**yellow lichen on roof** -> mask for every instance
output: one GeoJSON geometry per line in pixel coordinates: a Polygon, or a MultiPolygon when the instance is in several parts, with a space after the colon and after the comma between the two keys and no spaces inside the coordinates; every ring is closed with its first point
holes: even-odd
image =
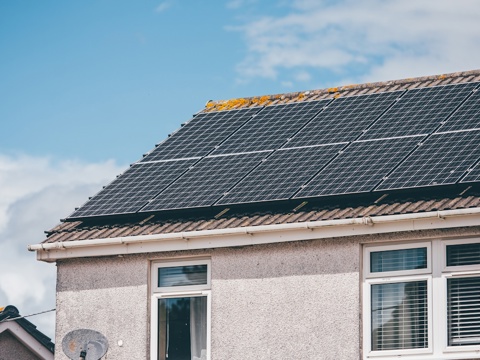
{"type": "Polygon", "coordinates": [[[6,307],[0,307],[0,312],[2,312],[5,308],[6,307]]]}
{"type": "Polygon", "coordinates": [[[296,92],[256,97],[239,98],[230,100],[210,101],[205,105],[204,112],[228,110],[246,108],[258,106],[266,106],[274,104],[281,104],[319,99],[346,97],[358,94],[378,93],[393,88],[412,86],[418,87],[432,85],[432,80],[437,80],[437,82],[443,82],[443,80],[453,78],[458,78],[462,81],[471,81],[471,75],[480,76],[480,70],[474,70],[465,72],[422,77],[387,81],[383,82],[343,85],[345,86],[333,87],[326,89],[322,89],[303,92],[296,92]]]}
{"type": "Polygon", "coordinates": [[[272,103],[273,100],[280,98],[280,95],[275,97],[267,96],[256,97],[250,98],[239,98],[221,101],[214,102],[210,102],[206,104],[206,110],[209,111],[217,110],[215,111],[229,110],[251,106],[266,106],[272,103]]]}

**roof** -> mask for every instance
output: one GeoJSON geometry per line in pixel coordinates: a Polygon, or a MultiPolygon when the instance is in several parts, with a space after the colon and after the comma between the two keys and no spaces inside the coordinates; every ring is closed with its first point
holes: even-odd
{"type": "Polygon", "coordinates": [[[38,330],[36,326],[26,319],[19,314],[19,310],[15,306],[9,305],[3,308],[0,308],[0,323],[7,321],[12,321],[16,322],[20,326],[37,341],[53,354],[55,349],[55,345],[50,338],[38,330]]]}
{"type": "MultiPolygon", "coordinates": [[[[115,216],[105,219],[67,219],[49,231],[45,243],[49,243],[102,238],[110,238],[142,235],[165,234],[178,232],[210,230],[251,226],[365,217],[425,212],[437,210],[450,210],[480,207],[480,184],[472,183],[412,190],[396,190],[373,193],[327,197],[299,202],[291,201],[280,204],[268,203],[257,204],[253,207],[239,206],[226,206],[222,209],[203,210],[201,213],[185,211],[179,213],[133,214],[129,216],[115,216]]],[[[480,70],[384,82],[363,84],[285,94],[208,102],[203,112],[217,111],[335,98],[436,86],[480,81],[480,70]]]]}

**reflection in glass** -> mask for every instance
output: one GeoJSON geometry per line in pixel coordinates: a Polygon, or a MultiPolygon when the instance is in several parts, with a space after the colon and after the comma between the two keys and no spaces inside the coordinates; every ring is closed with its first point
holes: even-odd
{"type": "Polygon", "coordinates": [[[371,252],[370,270],[372,273],[377,272],[397,271],[419,269],[427,268],[427,247],[417,248],[383,251],[371,252]]]}
{"type": "Polygon", "coordinates": [[[371,296],[372,350],[389,350],[423,348],[427,348],[428,344],[427,281],[416,281],[412,282],[405,282],[381,284],[375,284],[371,286],[371,296]]]}
{"type": "Polygon", "coordinates": [[[158,300],[158,322],[159,326],[158,333],[159,339],[158,360],[206,360],[207,332],[207,296],[201,296],[199,297],[163,298],[158,300]]]}
{"type": "Polygon", "coordinates": [[[174,267],[162,267],[158,268],[158,286],[161,287],[184,286],[191,285],[202,285],[207,284],[207,267],[206,263],[201,265],[180,266],[174,267]]]}

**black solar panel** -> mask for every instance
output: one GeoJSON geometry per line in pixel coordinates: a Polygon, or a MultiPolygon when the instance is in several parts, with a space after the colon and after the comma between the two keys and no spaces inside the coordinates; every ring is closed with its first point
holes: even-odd
{"type": "Polygon", "coordinates": [[[480,91],[476,90],[460,108],[453,114],[443,126],[438,129],[438,132],[445,132],[462,130],[475,129],[480,129],[480,91]]]}
{"type": "Polygon", "coordinates": [[[476,83],[468,83],[464,84],[440,86],[409,90],[401,99],[382,116],[376,121],[360,139],[374,139],[403,136],[426,134],[433,132],[461,103],[477,85],[476,83]]]}
{"type": "Polygon", "coordinates": [[[210,206],[239,181],[250,171],[262,161],[270,153],[266,152],[224,156],[214,156],[204,158],[190,170],[161,193],[149,204],[141,211],[150,211],[210,206]]]}
{"type": "Polygon", "coordinates": [[[480,131],[464,131],[450,133],[434,134],[429,138],[396,169],[389,175],[387,179],[378,186],[378,190],[396,189],[456,183],[465,173],[480,157],[480,131]]]}
{"type": "Polygon", "coordinates": [[[403,91],[392,92],[368,95],[354,96],[336,99],[312,121],[307,125],[287,143],[284,147],[293,147],[308,146],[353,141],[390,106],[405,92],[403,91]]]}
{"type": "Polygon", "coordinates": [[[195,160],[179,160],[173,161],[142,164],[138,163],[132,166],[70,216],[72,218],[97,216],[130,213],[135,213],[156,195],[194,164],[195,160]]]}
{"type": "Polygon", "coordinates": [[[265,107],[217,149],[214,152],[214,154],[226,154],[278,149],[287,139],[291,137],[298,131],[320,111],[331,100],[322,100],[318,101],[303,102],[281,105],[276,105],[265,107]]]}
{"type": "Polygon", "coordinates": [[[348,146],[345,151],[341,154],[314,178],[294,197],[298,198],[340,194],[367,192],[373,190],[376,185],[403,159],[413,150],[423,137],[409,137],[405,138],[400,138],[355,142],[348,146]]]}
{"type": "Polygon", "coordinates": [[[224,196],[216,204],[231,204],[288,199],[306,182],[325,166],[347,143],[322,146],[287,149],[282,149],[277,151],[264,161],[258,168],[254,169],[251,173],[224,196]]]}
{"type": "Polygon", "coordinates": [[[235,110],[205,113],[201,113],[196,116],[184,126],[154,149],[151,153],[144,158],[142,162],[205,156],[242,125],[253,115],[261,109],[257,107],[243,110],[235,110]]]}
{"type": "MultiPolygon", "coordinates": [[[[467,175],[460,181],[461,183],[478,182],[480,181],[480,162],[477,162],[476,166],[470,169],[468,169],[467,175]]],[[[479,161],[480,159],[476,160],[479,161]]]]}

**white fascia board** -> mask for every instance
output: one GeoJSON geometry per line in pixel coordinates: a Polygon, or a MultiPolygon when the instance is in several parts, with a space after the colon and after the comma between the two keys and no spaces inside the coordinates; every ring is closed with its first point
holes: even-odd
{"type": "Polygon", "coordinates": [[[480,208],[463,209],[439,211],[347,219],[255,226],[209,230],[138,236],[82,240],[29,245],[28,250],[37,252],[37,260],[52,262],[58,259],[143,253],[239,246],[305,240],[320,239],[421,230],[442,229],[462,227],[480,226],[480,208]]]}
{"type": "Polygon", "coordinates": [[[0,334],[6,331],[10,331],[17,340],[25,346],[39,358],[43,359],[54,360],[54,354],[49,351],[45,346],[38,341],[22,327],[17,323],[13,320],[11,321],[5,321],[0,324],[0,334]]]}

